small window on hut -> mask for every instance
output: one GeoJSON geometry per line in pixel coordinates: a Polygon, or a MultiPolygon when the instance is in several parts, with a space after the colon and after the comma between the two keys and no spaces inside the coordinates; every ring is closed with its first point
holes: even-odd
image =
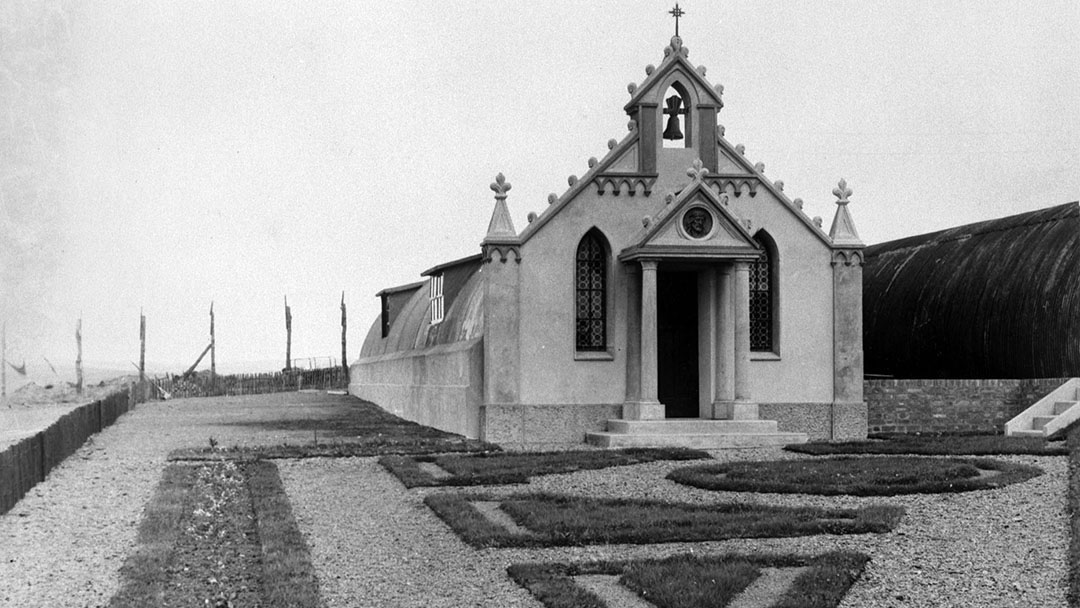
{"type": "Polygon", "coordinates": [[[433,325],[439,323],[443,320],[444,316],[443,283],[443,275],[430,275],[429,282],[430,312],[430,323],[433,325]]]}

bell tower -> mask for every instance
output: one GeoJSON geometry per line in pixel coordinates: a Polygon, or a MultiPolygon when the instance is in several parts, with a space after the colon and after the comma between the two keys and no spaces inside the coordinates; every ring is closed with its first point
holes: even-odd
{"type": "MultiPolygon", "coordinates": [[[[717,115],[722,106],[722,85],[713,86],[705,78],[706,70],[704,66],[693,66],[688,59],[689,52],[677,34],[665,49],[665,57],[660,66],[647,66],[645,80],[639,85],[632,83],[628,86],[632,98],[624,107],[639,134],[638,172],[645,174],[656,174],[659,167],[664,166],[663,155],[679,155],[679,159],[672,164],[683,167],[696,158],[700,158],[705,168],[717,172],[718,154],[716,138],[717,115]]],[[[673,12],[677,17],[683,14],[677,6],[673,12]]]]}

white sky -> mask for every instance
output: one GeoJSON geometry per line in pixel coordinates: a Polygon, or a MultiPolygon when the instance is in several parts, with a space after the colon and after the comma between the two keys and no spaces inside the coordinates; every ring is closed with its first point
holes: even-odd
{"type": "MultiPolygon", "coordinates": [[[[258,360],[284,361],[283,295],[293,311],[293,355],[340,357],[339,301],[343,290],[349,310],[349,358],[355,358],[378,309],[377,290],[413,281],[429,266],[477,252],[494,203],[488,185],[500,170],[513,185],[507,202],[519,231],[528,212],[544,209],[548,192],[564,192],[568,175],[585,173],[589,156],[603,157],[607,140],[626,134],[627,82],[642,82],[646,64],[659,64],[674,27],[669,1],[219,2],[12,0],[0,19],[21,29],[62,22],[70,38],[59,62],[71,77],[42,93],[52,106],[18,102],[47,79],[10,63],[20,39],[7,36],[7,79],[0,78],[0,102],[6,97],[10,121],[32,121],[57,137],[25,154],[10,140],[6,158],[34,158],[36,186],[13,191],[11,170],[4,177],[0,213],[2,316],[8,320],[9,357],[69,363],[75,359],[74,324],[81,313],[86,362],[137,361],[139,310],[148,316],[148,360],[186,367],[208,343],[207,308],[215,301],[219,366],[258,360]]],[[[1080,3],[1074,1],[684,1],[681,31],[691,62],[708,66],[708,80],[726,86],[720,119],[732,144],[744,143],[751,162],[764,161],[768,178],[784,180],[787,195],[805,199],[807,213],[832,220],[835,182],[843,176],[854,191],[850,209],[863,240],[869,244],[1080,199],[1080,3]]]]}

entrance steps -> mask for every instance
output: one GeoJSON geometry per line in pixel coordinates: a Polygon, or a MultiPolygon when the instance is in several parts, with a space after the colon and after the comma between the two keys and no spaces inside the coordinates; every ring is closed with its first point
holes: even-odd
{"type": "Polygon", "coordinates": [[[1080,379],[1074,377],[1006,423],[1004,432],[1008,436],[1024,436],[1056,438],[1080,419],[1080,379]]]}
{"type": "Polygon", "coordinates": [[[588,444],[600,447],[681,447],[703,449],[748,448],[778,446],[807,442],[808,438],[805,433],[779,432],[776,420],[735,420],[685,419],[632,420],[607,420],[607,432],[590,432],[585,435],[588,444]]]}

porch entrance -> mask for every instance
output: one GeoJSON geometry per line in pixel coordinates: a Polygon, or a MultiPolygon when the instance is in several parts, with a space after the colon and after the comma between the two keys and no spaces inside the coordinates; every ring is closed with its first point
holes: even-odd
{"type": "Polygon", "coordinates": [[[662,271],[657,272],[657,382],[658,400],[665,405],[666,418],[699,418],[698,290],[698,272],[688,271],[662,271]]]}

